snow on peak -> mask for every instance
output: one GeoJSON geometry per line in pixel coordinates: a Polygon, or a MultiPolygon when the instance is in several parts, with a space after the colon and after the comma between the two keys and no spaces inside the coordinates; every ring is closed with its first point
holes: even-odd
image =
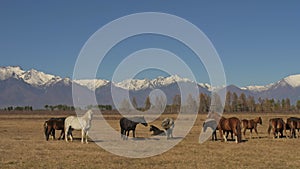
{"type": "Polygon", "coordinates": [[[147,79],[128,79],[118,83],[116,83],[116,86],[124,89],[131,90],[139,90],[148,88],[152,88],[152,89],[156,87],[165,86],[175,83],[180,82],[192,82],[192,81],[186,78],[182,78],[177,75],[171,75],[173,76],[165,77],[160,76],[156,78],[151,80],[147,79]]]}
{"type": "Polygon", "coordinates": [[[300,87],[300,74],[296,75],[291,75],[283,79],[283,81],[284,81],[291,86],[295,88],[296,87],[300,87]]]}
{"type": "Polygon", "coordinates": [[[0,67],[0,80],[5,80],[12,77],[20,77],[18,76],[24,73],[24,71],[18,66],[10,66],[6,67],[0,67]]]}
{"type": "Polygon", "coordinates": [[[61,78],[57,76],[52,75],[43,73],[44,72],[40,72],[34,69],[32,69],[30,70],[25,72],[21,75],[20,76],[24,81],[32,85],[37,86],[42,86],[48,84],[54,83],[61,80],[61,78]]]}
{"type": "Polygon", "coordinates": [[[0,67],[0,80],[4,80],[10,78],[19,78],[24,80],[25,82],[34,86],[42,86],[51,83],[61,80],[62,79],[58,76],[50,75],[51,74],[46,74],[42,72],[32,69],[28,71],[26,71],[22,70],[19,66],[8,66],[6,67],[0,67]]]}
{"type": "Polygon", "coordinates": [[[152,88],[153,86],[150,80],[148,79],[142,79],[144,80],[136,79],[129,79],[125,80],[121,82],[115,84],[116,86],[124,89],[133,90],[139,90],[147,88],[152,88]]]}
{"type": "Polygon", "coordinates": [[[82,86],[86,86],[89,89],[94,91],[96,89],[103,86],[107,85],[110,82],[106,80],[96,79],[82,79],[80,80],[74,80],[74,82],[82,86]]]}
{"type": "Polygon", "coordinates": [[[268,90],[270,85],[264,86],[252,85],[254,86],[248,86],[240,88],[243,90],[248,90],[256,92],[259,92],[268,90]]]}

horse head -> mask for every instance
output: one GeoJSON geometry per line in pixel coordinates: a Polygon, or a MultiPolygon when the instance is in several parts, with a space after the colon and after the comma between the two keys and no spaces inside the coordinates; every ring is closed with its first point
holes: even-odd
{"type": "Polygon", "coordinates": [[[93,118],[93,114],[94,114],[92,110],[89,110],[85,113],[88,115],[88,119],[92,119],[93,118]]]}
{"type": "Polygon", "coordinates": [[[262,120],[260,116],[258,119],[258,122],[261,126],[262,124],[262,120]]]}
{"type": "Polygon", "coordinates": [[[148,125],[143,115],[141,118],[141,122],[140,123],[145,126],[149,126],[148,125]]]}

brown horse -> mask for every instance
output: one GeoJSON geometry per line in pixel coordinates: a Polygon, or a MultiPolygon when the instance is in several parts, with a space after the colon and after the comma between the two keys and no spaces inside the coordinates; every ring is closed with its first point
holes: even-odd
{"type": "Polygon", "coordinates": [[[220,136],[224,138],[221,140],[225,140],[225,142],[227,141],[227,137],[224,135],[222,134],[226,131],[227,132],[232,132],[234,134],[235,140],[236,143],[240,143],[242,141],[241,134],[241,123],[239,119],[235,117],[227,118],[222,117],[220,120],[218,127],[219,128],[220,136]]]}
{"type": "MultiPolygon", "coordinates": [[[[299,133],[300,126],[300,118],[295,117],[291,117],[287,119],[286,128],[287,129],[291,130],[290,131],[290,136],[291,138],[295,138],[297,137],[296,133],[296,129],[297,129],[299,133]]],[[[299,135],[298,133],[298,138],[299,136],[299,135]]]]}
{"type": "Polygon", "coordinates": [[[50,118],[49,120],[45,121],[44,126],[44,131],[47,142],[49,140],[49,136],[52,136],[53,139],[55,139],[55,130],[61,130],[61,133],[59,138],[58,139],[64,138],[64,124],[65,118],[50,118]]]}
{"type": "MultiPolygon", "coordinates": [[[[214,117],[210,115],[207,117],[209,117],[205,122],[204,120],[203,127],[203,131],[206,132],[207,128],[211,128],[213,130],[212,135],[211,137],[212,141],[217,141],[217,135],[216,130],[220,130],[220,126],[217,121],[218,120],[225,117],[222,117],[218,115],[214,117]]],[[[223,134],[227,133],[226,134],[226,138],[228,138],[229,133],[231,133],[231,139],[233,139],[233,134],[232,130],[228,130],[228,131],[223,130],[223,134]]]]}
{"type": "Polygon", "coordinates": [[[283,137],[283,131],[284,131],[286,135],[286,125],[282,118],[272,118],[274,119],[270,119],[269,122],[268,135],[269,133],[269,136],[272,129],[273,137],[274,138],[276,138],[276,135],[278,139],[279,138],[279,134],[280,132],[280,136],[283,137]]]}
{"type": "Polygon", "coordinates": [[[246,131],[248,128],[250,131],[250,137],[252,140],[252,132],[253,128],[254,130],[258,137],[259,137],[257,130],[257,124],[258,124],[262,125],[262,121],[261,117],[257,117],[254,119],[249,119],[251,120],[244,119],[242,120],[243,132],[244,137],[245,137],[246,131]]]}

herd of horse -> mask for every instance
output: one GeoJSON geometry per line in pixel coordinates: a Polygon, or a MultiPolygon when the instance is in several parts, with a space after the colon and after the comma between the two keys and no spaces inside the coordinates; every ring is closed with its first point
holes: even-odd
{"type": "MultiPolygon", "coordinates": [[[[217,131],[218,129],[222,141],[226,142],[229,134],[231,134],[231,139],[238,143],[242,142],[242,132],[245,138],[246,130],[250,130],[250,139],[252,139],[252,131],[254,130],[258,138],[260,138],[257,129],[258,124],[262,125],[262,118],[258,117],[249,120],[245,119],[241,120],[236,117],[225,118],[217,113],[209,113],[207,120],[203,124],[202,130],[205,132],[209,127],[213,130],[211,138],[213,141],[217,141],[217,131]]],[[[66,143],[70,139],[72,142],[73,140],[72,130],[81,130],[82,135],[81,138],[81,143],[88,143],[88,132],[91,127],[91,122],[93,115],[93,110],[88,110],[82,117],[71,116],[60,118],[51,118],[44,122],[44,131],[46,140],[48,141],[50,136],[55,140],[55,130],[62,130],[58,139],[65,139],[66,143]]],[[[267,130],[269,135],[272,134],[273,138],[277,138],[284,137],[284,133],[286,135],[285,137],[295,138],[300,137],[300,118],[294,117],[290,117],[285,121],[281,118],[275,118],[269,119],[268,130],[267,130]],[[288,137],[286,130],[291,130],[288,137]],[[295,132],[298,131],[298,134],[295,132]]],[[[142,124],[147,128],[148,124],[143,116],[138,116],[136,117],[123,117],[119,120],[120,128],[121,139],[127,140],[129,136],[129,132],[132,131],[133,138],[135,138],[135,132],[137,124],[142,124]]],[[[160,129],[154,125],[150,125],[150,131],[152,136],[157,135],[162,135],[167,136],[167,139],[173,138],[173,130],[175,126],[174,120],[171,118],[165,118],[161,123],[161,127],[164,129],[160,129]]]]}
{"type": "MultiPolygon", "coordinates": [[[[211,128],[213,130],[211,139],[216,142],[217,138],[216,130],[219,130],[219,135],[220,133],[221,140],[226,142],[228,137],[229,133],[231,134],[231,138],[235,137],[235,142],[239,144],[242,140],[242,130],[243,132],[244,138],[246,134],[246,130],[250,130],[250,139],[252,139],[252,131],[254,130],[258,138],[260,138],[258,134],[257,128],[258,124],[262,125],[262,117],[257,117],[253,119],[248,120],[246,119],[240,120],[236,117],[225,118],[216,113],[208,114],[208,118],[203,124],[203,131],[206,132],[207,128],[211,128]]],[[[284,133],[286,138],[295,138],[300,137],[300,118],[295,117],[291,117],[287,118],[286,122],[281,118],[273,118],[269,119],[268,130],[268,135],[272,134],[274,138],[284,137],[284,133]],[[288,137],[286,130],[291,130],[288,137]],[[297,136],[296,131],[299,131],[297,136]]]]}
{"type": "MultiPolygon", "coordinates": [[[[57,118],[51,118],[44,122],[44,132],[46,140],[48,141],[50,136],[55,140],[55,130],[61,130],[59,140],[64,138],[67,143],[69,139],[73,142],[73,138],[72,131],[75,130],[81,130],[82,135],[81,140],[82,143],[88,143],[88,132],[91,127],[91,122],[93,115],[93,110],[88,110],[84,115],[80,117],[72,116],[57,118]]],[[[121,130],[120,131],[122,140],[127,140],[129,136],[129,132],[132,131],[133,135],[133,138],[135,138],[135,133],[136,127],[139,123],[145,126],[148,126],[148,124],[143,116],[138,116],[129,118],[122,117],[119,122],[121,130]]],[[[164,130],[161,130],[157,127],[153,125],[150,126],[150,132],[153,132],[152,135],[166,135],[168,139],[173,137],[174,120],[171,118],[167,118],[162,121],[162,126],[164,130]]]]}

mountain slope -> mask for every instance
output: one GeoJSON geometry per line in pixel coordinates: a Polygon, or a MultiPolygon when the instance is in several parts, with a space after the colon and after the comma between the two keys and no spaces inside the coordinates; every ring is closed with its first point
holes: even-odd
{"type": "MultiPolygon", "coordinates": [[[[75,101],[80,101],[87,105],[93,100],[94,92],[97,98],[98,104],[113,104],[112,91],[117,91],[116,98],[119,103],[128,92],[131,100],[135,96],[139,106],[143,106],[146,98],[154,89],[158,89],[164,92],[166,96],[168,104],[171,104],[175,95],[180,94],[180,92],[178,84],[188,85],[193,86],[197,85],[199,93],[211,94],[210,93],[212,87],[208,84],[198,83],[198,84],[186,78],[182,78],[176,75],[165,77],[158,77],[152,80],[146,79],[132,79],[123,81],[118,83],[114,83],[109,81],[100,79],[74,80],[44,73],[33,69],[26,71],[21,69],[20,67],[9,66],[7,67],[0,67],[0,107],[11,106],[25,106],[29,105],[37,108],[41,108],[46,104],[51,105],[62,104],[73,105],[73,96],[75,101]],[[72,87],[76,88],[77,93],[72,93],[72,87]],[[82,98],[88,98],[83,101],[82,98]]],[[[243,93],[254,96],[256,99],[260,98],[268,98],[281,99],[290,98],[291,102],[294,103],[298,100],[300,100],[300,75],[292,75],[282,79],[277,82],[263,86],[249,86],[241,88],[234,85],[227,86],[227,91],[234,92],[239,95],[243,93]]]]}

